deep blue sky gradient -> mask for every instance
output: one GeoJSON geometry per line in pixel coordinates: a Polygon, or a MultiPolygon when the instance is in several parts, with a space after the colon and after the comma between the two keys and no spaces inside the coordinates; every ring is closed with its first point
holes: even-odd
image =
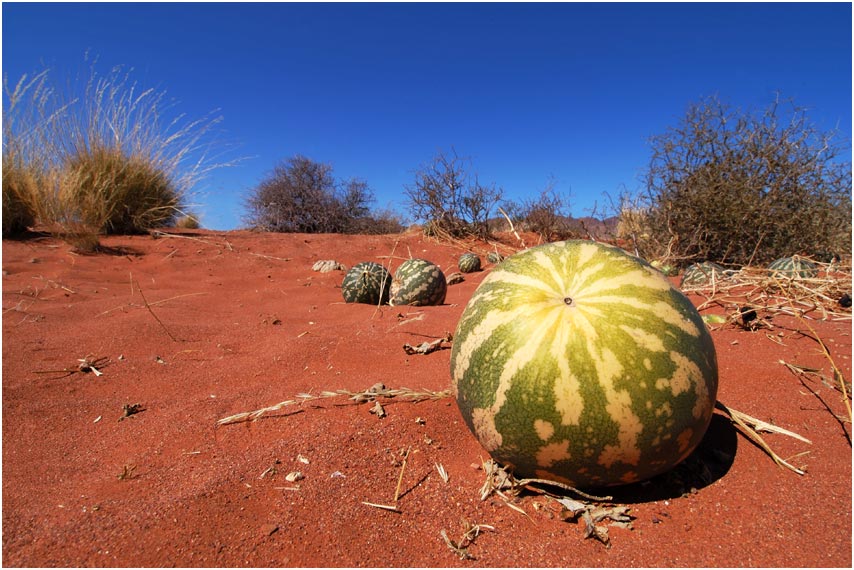
{"type": "Polygon", "coordinates": [[[852,116],[852,15],[850,3],[744,4],[33,4],[2,3],[2,67],[10,81],[48,66],[59,83],[85,70],[84,53],[97,54],[102,71],[118,64],[133,68],[133,78],[178,100],[177,109],[195,119],[219,109],[223,139],[236,145],[228,156],[245,158],[239,165],[215,171],[197,190],[204,227],[229,230],[241,225],[242,199],[281,160],[299,153],[332,165],[337,178],[365,178],[377,196],[376,207],[392,207],[406,215],[402,187],[414,181],[413,172],[442,148],[470,158],[481,182],[498,184],[513,199],[535,196],[553,176],[559,191],[572,193],[574,215],[582,216],[622,190],[637,191],[650,156],[649,137],[677,124],[690,104],[712,94],[738,109],[764,109],[777,91],[810,109],[810,119],[822,130],[838,129],[850,141],[852,116]]]}

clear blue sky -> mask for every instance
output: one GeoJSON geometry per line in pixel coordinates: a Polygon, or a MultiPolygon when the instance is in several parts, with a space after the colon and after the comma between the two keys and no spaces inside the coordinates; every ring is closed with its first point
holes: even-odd
{"type": "Polygon", "coordinates": [[[190,117],[199,118],[218,108],[224,139],[237,144],[229,156],[246,158],[237,166],[215,171],[198,189],[204,227],[229,230],[241,225],[242,199],[280,161],[298,153],[332,165],[337,178],[363,177],[377,195],[376,207],[392,207],[406,215],[402,188],[414,180],[413,171],[443,148],[471,158],[480,181],[500,185],[510,199],[536,195],[553,176],[559,191],[572,193],[572,215],[583,216],[607,194],[638,190],[650,156],[649,137],[677,124],[690,104],[712,94],[743,110],[765,107],[778,91],[810,109],[810,118],[822,131],[837,127],[850,141],[852,117],[852,11],[850,3],[750,4],[21,4],[2,3],[2,67],[11,81],[47,65],[60,82],[84,69],[84,53],[97,54],[104,71],[114,64],[132,67],[136,81],[166,91],[190,117]]]}

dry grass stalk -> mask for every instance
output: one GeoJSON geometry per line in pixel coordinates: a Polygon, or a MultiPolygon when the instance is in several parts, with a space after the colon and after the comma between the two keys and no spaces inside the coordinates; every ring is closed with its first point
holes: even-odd
{"type": "Polygon", "coordinates": [[[769,455],[776,464],[787,468],[800,475],[805,475],[804,471],[795,467],[778,456],[757,432],[763,431],[782,434],[811,444],[811,441],[795,433],[773,425],[728,407],[718,401],[715,407],[727,414],[730,418],[741,430],[746,437],[755,443],[769,455]]]}
{"type": "Polygon", "coordinates": [[[399,475],[394,497],[394,502],[396,506],[397,503],[400,496],[400,490],[403,480],[403,476],[409,456],[411,449],[411,445],[405,452],[401,468],[399,475]]]}
{"type": "Polygon", "coordinates": [[[151,307],[144,295],[142,290],[138,282],[134,281],[136,288],[143,300],[144,305],[148,311],[163,329],[173,342],[178,342],[178,340],[168,329],[154,312],[151,307]]]}
{"type": "Polygon", "coordinates": [[[414,390],[404,387],[395,389],[386,387],[381,384],[377,384],[365,390],[355,392],[343,389],[332,391],[322,391],[318,394],[301,393],[296,395],[293,399],[285,400],[274,405],[249,412],[240,413],[218,420],[216,425],[225,425],[256,420],[263,416],[293,405],[300,405],[309,401],[343,397],[347,397],[351,402],[360,403],[375,401],[379,398],[399,398],[407,401],[418,402],[426,400],[437,400],[450,397],[451,390],[433,391],[425,389],[419,390],[414,390]]]}
{"type": "Polygon", "coordinates": [[[368,502],[366,501],[362,501],[362,504],[372,507],[399,513],[400,511],[396,505],[388,505],[368,502]]]}
{"type": "Polygon", "coordinates": [[[811,334],[805,336],[808,336],[817,342],[820,346],[824,355],[829,362],[833,373],[834,381],[838,384],[840,392],[842,393],[842,398],[848,414],[848,423],[852,423],[852,410],[848,391],[844,377],[831,355],[826,343],[821,339],[815,329],[804,320],[800,319],[803,324],[808,328],[811,334]]]}

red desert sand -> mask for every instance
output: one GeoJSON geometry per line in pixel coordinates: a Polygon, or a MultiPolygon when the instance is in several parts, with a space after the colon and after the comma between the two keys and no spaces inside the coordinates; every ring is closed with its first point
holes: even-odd
{"type": "MultiPolygon", "coordinates": [[[[50,237],[3,241],[2,478],[3,565],[10,566],[501,566],[505,567],[642,566],[852,566],[852,454],[849,417],[839,385],[794,373],[782,361],[833,377],[830,361],[798,318],[767,314],[766,325],[751,331],[733,324],[712,325],[720,369],[720,403],[803,436],[809,443],[775,433],[761,435],[776,453],[805,474],[781,467],[718,411],[701,448],[680,469],[649,482],[611,491],[616,518],[596,521],[588,538],[584,513],[573,518],[554,488],[503,490],[481,498],[487,455],[465,425],[453,397],[440,397],[450,384],[448,342],[430,354],[410,354],[403,349],[452,334],[467,301],[492,266],[485,258],[492,245],[469,243],[482,257],[486,269],[449,288],[445,305],[428,307],[379,307],[342,302],[342,271],[313,272],[317,260],[333,259],[349,267],[364,260],[396,265],[410,256],[432,260],[450,274],[465,246],[409,233],[398,236],[295,235],[169,230],[168,235],[103,238],[104,253],[75,255],[68,244],[50,237]],[[363,392],[376,384],[439,394],[437,399],[318,397],[329,391],[363,392]],[[296,400],[253,421],[218,426],[218,419],[296,400]]],[[[848,383],[851,378],[851,309],[845,318],[809,321],[848,383]]],[[[502,236],[501,254],[521,248],[512,236],[502,236]]]]}

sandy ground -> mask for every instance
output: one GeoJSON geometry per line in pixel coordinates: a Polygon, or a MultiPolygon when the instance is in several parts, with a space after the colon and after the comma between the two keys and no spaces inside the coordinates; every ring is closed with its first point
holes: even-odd
{"type": "MultiPolygon", "coordinates": [[[[705,478],[689,470],[615,492],[614,503],[630,507],[633,528],[609,527],[611,547],[584,537],[585,523],[563,519],[561,505],[546,495],[526,491],[507,503],[496,493],[481,501],[486,454],[468,431],[452,397],[416,403],[384,399],[385,418],[371,413],[372,403],[352,403],[345,397],[308,400],[251,422],[218,426],[218,419],[326,390],[363,390],[379,382],[389,387],[441,391],[449,388],[449,350],[411,356],[402,349],[452,333],[466,302],[492,265],[449,288],[445,306],[378,308],[342,303],[340,270],[322,274],[311,269],[316,260],[334,259],[348,266],[370,260],[396,265],[409,256],[427,258],[453,273],[462,246],[428,240],[414,233],[397,236],[280,235],[202,231],[155,239],[150,236],[106,238],[109,254],[74,255],[67,244],[49,237],[3,242],[2,473],[2,563],[13,566],[852,566],[850,424],[839,392],[818,380],[800,380],[779,361],[831,371],[816,342],[798,333],[798,322],[774,316],[774,328],[749,331],[726,325],[713,332],[721,373],[719,399],[726,405],[801,434],[812,444],[773,434],[764,437],[780,455],[807,472],[802,476],[780,467],[718,413],[692,464],[705,478]],[[471,525],[483,525],[461,559],[441,535],[457,542],[471,525]],[[396,505],[397,512],[369,506],[365,502],[396,505]],[[85,358],[102,374],[77,368],[85,358]],[[449,478],[441,478],[435,464],[443,466],[449,478]]],[[[848,382],[851,378],[851,320],[813,322],[848,382]]]]}

